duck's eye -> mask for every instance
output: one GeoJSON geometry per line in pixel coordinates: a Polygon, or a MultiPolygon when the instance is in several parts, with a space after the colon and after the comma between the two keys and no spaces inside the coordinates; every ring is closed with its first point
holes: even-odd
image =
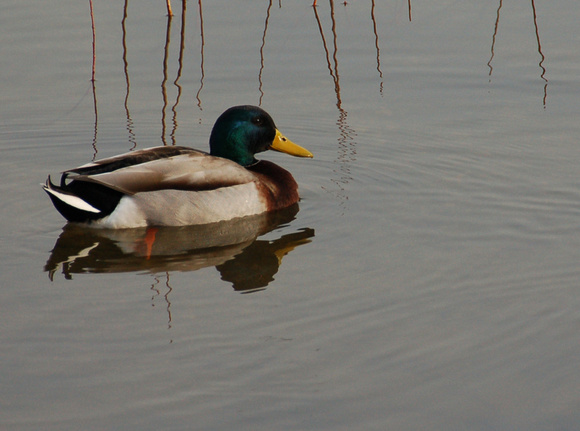
{"type": "Polygon", "coordinates": [[[253,124],[259,126],[263,125],[264,121],[262,117],[258,116],[253,118],[252,121],[253,124]]]}

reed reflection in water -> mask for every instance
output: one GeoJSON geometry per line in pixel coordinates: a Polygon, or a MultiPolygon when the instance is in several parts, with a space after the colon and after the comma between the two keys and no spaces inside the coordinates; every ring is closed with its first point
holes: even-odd
{"type": "MultiPolygon", "coordinates": [[[[168,95],[167,84],[169,77],[169,63],[172,26],[174,15],[168,1],[168,12],[162,61],[161,96],[162,101],[160,118],[161,126],[160,140],[164,145],[168,145],[167,135],[169,135],[171,145],[177,145],[176,136],[178,125],[178,108],[184,87],[179,82],[182,76],[185,55],[187,2],[183,0],[181,4],[180,39],[178,55],[176,76],[172,83],[176,90],[175,102],[171,103],[168,95]],[[171,128],[168,133],[167,118],[167,108],[171,105],[171,128]]],[[[129,46],[127,42],[127,23],[129,19],[129,1],[125,0],[123,7],[123,16],[121,21],[122,47],[122,58],[126,86],[125,93],[124,106],[126,117],[126,126],[128,133],[128,140],[132,145],[129,150],[137,149],[137,144],[134,123],[130,110],[130,98],[131,86],[128,57],[129,46]]],[[[94,133],[92,145],[94,150],[93,160],[97,159],[98,149],[98,104],[96,84],[97,64],[96,38],[97,30],[93,10],[93,4],[91,0],[90,5],[90,12],[92,31],[92,65],[91,78],[93,95],[94,115],[94,133]]],[[[202,1],[198,0],[201,37],[200,50],[201,57],[200,64],[200,85],[196,95],[197,104],[200,110],[202,109],[201,93],[204,85],[204,52],[205,38],[204,34],[202,1]]]]}
{"type": "MultiPolygon", "coordinates": [[[[214,265],[224,281],[230,282],[235,290],[247,292],[262,289],[272,282],[284,256],[298,246],[309,243],[314,235],[314,229],[305,228],[281,235],[273,240],[257,240],[258,237],[278,228],[284,227],[296,217],[299,207],[295,205],[286,210],[209,225],[173,228],[169,227],[142,229],[114,230],[96,230],[72,224],[65,226],[55,245],[45,266],[51,281],[60,270],[66,279],[71,279],[74,274],[142,271],[156,274],[164,272],[168,278],[171,271],[193,271],[214,265]]],[[[175,102],[171,103],[168,95],[169,65],[173,12],[168,13],[163,47],[161,89],[161,140],[164,145],[177,145],[176,133],[178,126],[179,103],[182,95],[182,86],[179,82],[183,72],[186,35],[186,2],[182,1],[180,39],[176,76],[172,83],[176,90],[175,102]],[[169,105],[172,113],[170,132],[167,125],[169,105]]],[[[138,145],[130,105],[131,84],[127,42],[128,0],[125,0],[121,22],[123,71],[125,79],[125,92],[124,105],[130,150],[136,149],[138,145]]],[[[96,28],[91,1],[90,9],[93,37],[93,50],[92,77],[95,120],[93,143],[93,160],[97,157],[98,104],[94,77],[97,71],[96,40],[96,28]]],[[[200,85],[196,95],[200,111],[202,106],[201,95],[204,77],[204,47],[205,43],[202,1],[198,0],[201,37],[200,85]]],[[[268,24],[267,16],[264,30],[259,75],[260,93],[263,97],[261,76],[264,64],[263,52],[268,24]]]]}
{"type": "MultiPolygon", "coordinates": [[[[338,130],[336,150],[331,177],[334,190],[325,190],[338,200],[343,215],[348,209],[349,183],[353,180],[352,165],[357,159],[357,131],[349,124],[348,111],[344,105],[341,93],[339,35],[334,0],[328,0],[327,15],[320,15],[324,5],[314,2],[312,9],[315,22],[319,32],[324,54],[323,60],[333,86],[338,114],[335,124],[338,130]]],[[[168,14],[162,59],[161,94],[161,141],[166,145],[179,145],[177,137],[179,106],[183,91],[180,80],[184,72],[185,58],[188,52],[186,48],[186,1],[182,1],[177,68],[174,79],[170,80],[169,63],[173,13],[168,14]],[[171,102],[168,92],[168,82],[172,83],[176,91],[175,99],[171,102]],[[167,126],[169,106],[171,110],[171,127],[167,126]]],[[[64,272],[67,277],[76,272],[98,272],[107,270],[94,263],[78,266],[84,252],[94,255],[109,240],[115,245],[127,243],[119,239],[111,239],[102,233],[90,233],[98,237],[75,252],[60,253],[69,238],[81,233],[67,226],[52,253],[61,257],[50,259],[47,268],[52,277],[60,263],[67,268],[64,272]],[[90,248],[91,244],[97,244],[96,249],[90,248]]],[[[138,147],[133,119],[130,110],[130,94],[131,90],[130,69],[127,54],[130,48],[126,42],[128,19],[128,0],[126,0],[123,7],[122,32],[122,56],[126,85],[126,93],[124,101],[128,139],[132,150],[138,147]]],[[[259,61],[257,65],[258,93],[258,104],[262,104],[265,92],[263,76],[266,71],[266,47],[273,2],[265,3],[265,21],[259,48],[259,61]]],[[[388,70],[383,71],[379,43],[380,27],[375,14],[376,2],[372,0],[370,6],[371,27],[376,55],[376,71],[378,75],[379,92],[382,98],[388,70]]],[[[125,271],[145,269],[161,271],[172,267],[175,254],[157,255],[153,252],[146,261],[126,263],[125,271]],[[158,263],[157,267],[151,266],[153,261],[158,263]]],[[[200,30],[199,86],[196,93],[197,107],[202,110],[202,92],[205,78],[204,59],[205,38],[202,0],[198,0],[198,10],[200,30]]],[[[91,4],[91,20],[93,31],[93,49],[92,82],[95,120],[93,141],[94,159],[98,151],[97,145],[98,118],[97,90],[95,85],[96,61],[96,28],[91,4]]],[[[535,2],[531,0],[533,20],[540,61],[541,77],[544,81],[543,105],[546,105],[548,82],[544,65],[545,58],[542,49],[535,2]]],[[[492,63],[495,54],[502,0],[500,0],[496,15],[491,47],[491,56],[488,62],[490,84],[493,71],[492,63]]],[[[215,266],[227,272],[227,258],[220,264],[206,259],[206,266],[215,266]]],[[[165,236],[170,237],[165,229],[157,232],[155,245],[159,247],[165,236]]],[[[204,248],[194,244],[190,236],[190,243],[179,246],[190,252],[204,248]]],[[[135,250],[130,252],[122,247],[120,256],[142,257],[135,250]]],[[[200,238],[214,234],[210,228],[204,232],[197,231],[200,238]]],[[[408,0],[408,17],[411,22],[411,4],[408,0]]],[[[137,234],[132,240],[136,245],[141,239],[137,234]]],[[[111,271],[119,262],[110,264],[106,268],[111,271]]],[[[189,261],[202,261],[199,256],[189,261]]],[[[310,232],[313,237],[313,230],[309,228],[303,232],[310,232]]],[[[232,280],[234,286],[240,284],[232,280]]],[[[190,270],[197,267],[191,264],[190,270]]],[[[237,256],[236,252],[228,256],[237,256]]],[[[283,9],[280,1],[278,7],[283,9]]],[[[246,243],[242,250],[248,248],[246,243]]]]}
{"type": "MultiPolygon", "coordinates": [[[[88,6],[82,3],[83,26],[71,33],[27,25],[29,53],[52,52],[56,63],[40,72],[8,75],[19,88],[9,91],[4,146],[4,240],[3,425],[11,429],[171,428],[271,430],[295,427],[324,430],[345,429],[574,429],[578,419],[577,268],[578,170],[574,161],[574,71],[578,64],[569,32],[576,21],[566,5],[508,1],[414,4],[412,24],[407,16],[407,1],[319,2],[315,12],[307,3],[268,1],[259,3],[205,2],[204,27],[198,28],[198,3],[185,10],[175,1],[168,40],[164,3],[124,2],[109,7],[106,15],[100,12],[103,2],[94,2],[97,48],[94,143],[100,157],[157,144],[205,144],[204,123],[232,96],[260,102],[289,126],[316,155],[313,163],[292,169],[304,193],[299,213],[270,225],[259,220],[235,230],[228,225],[105,231],[64,224],[37,189],[37,173],[89,162],[93,137],[88,6]],[[550,79],[550,110],[541,107],[550,79]],[[205,49],[205,67],[198,56],[205,49]]],[[[5,8],[13,39],[25,13],[39,8],[5,8]]],[[[67,17],[56,5],[51,14],[67,17]]]]}
{"type": "MultiPolygon", "coordinates": [[[[344,200],[349,200],[345,195],[344,184],[349,182],[349,163],[355,160],[356,149],[355,130],[348,122],[348,110],[343,106],[340,83],[338,38],[339,34],[335,17],[336,11],[334,0],[328,0],[328,6],[332,38],[329,46],[324,33],[324,24],[318,11],[323,5],[315,1],[312,6],[315,21],[319,31],[325,55],[325,62],[334,86],[339,117],[336,122],[341,137],[338,143],[336,164],[338,177],[333,180],[339,190],[335,192],[344,200]]],[[[180,80],[184,72],[185,57],[187,53],[186,46],[186,28],[187,2],[183,0],[181,4],[180,39],[175,77],[171,82],[177,91],[173,103],[168,96],[169,67],[168,60],[170,55],[171,35],[174,13],[168,8],[166,35],[162,58],[161,97],[161,127],[160,138],[164,145],[178,145],[177,137],[179,105],[183,90],[180,80]],[[171,128],[167,124],[167,109],[171,105],[171,128]]],[[[137,147],[133,120],[130,113],[129,101],[130,87],[129,65],[127,59],[128,46],[126,42],[128,13],[128,0],[125,0],[123,8],[122,29],[122,55],[126,84],[125,108],[127,119],[127,128],[132,149],[137,147]]],[[[263,79],[266,67],[266,48],[269,23],[273,1],[266,3],[266,15],[259,50],[260,62],[257,66],[258,94],[257,104],[261,107],[265,94],[263,79]]],[[[90,5],[91,23],[93,35],[92,43],[93,57],[91,76],[94,104],[94,135],[92,144],[95,158],[98,151],[98,110],[96,81],[96,25],[91,0],[90,5]]],[[[205,73],[205,37],[202,0],[198,0],[198,9],[200,37],[199,50],[199,86],[195,95],[198,108],[202,110],[202,100],[201,96],[204,85],[205,73]]],[[[370,7],[371,28],[373,33],[376,56],[376,68],[379,80],[379,93],[383,96],[385,81],[385,75],[381,63],[381,53],[379,45],[380,25],[376,18],[376,0],[371,0],[370,7]]],[[[538,52],[540,56],[539,66],[541,70],[540,77],[544,82],[542,104],[546,106],[548,81],[544,64],[546,59],[542,49],[536,4],[531,0],[532,16],[538,52]]],[[[495,57],[500,17],[503,1],[500,0],[496,14],[491,46],[491,55],[487,62],[490,84],[494,67],[492,63],[495,57]]],[[[411,1],[408,0],[408,18],[411,23],[411,1]]],[[[351,7],[350,3],[344,2],[344,7],[351,7]]],[[[283,5],[280,1],[278,6],[281,10],[283,5]]]]}
{"type": "MultiPolygon", "coordinates": [[[[339,201],[342,215],[346,212],[347,204],[349,197],[347,189],[348,183],[352,180],[351,167],[352,163],[356,161],[357,143],[355,140],[356,135],[356,131],[351,128],[348,123],[348,111],[344,109],[341,94],[339,67],[337,23],[335,17],[334,0],[329,0],[329,13],[331,26],[332,40],[332,55],[331,55],[325,35],[323,25],[315,3],[313,7],[314,16],[318,27],[326,59],[326,63],[329,73],[333,80],[336,99],[336,106],[338,110],[338,118],[336,122],[339,132],[337,155],[334,161],[333,177],[331,180],[338,190],[330,191],[339,201]]],[[[382,78],[382,73],[380,70],[380,63],[378,45],[377,40],[377,65],[382,78]]],[[[374,19],[374,7],[370,16],[374,19]]],[[[374,27],[376,30],[376,23],[374,27]]]]}
{"type": "MultiPolygon", "coordinates": [[[[542,50],[538,23],[536,6],[534,0],[531,0],[532,14],[537,48],[540,58],[538,65],[541,71],[540,74],[540,78],[544,81],[542,103],[543,107],[546,108],[547,96],[547,92],[548,80],[545,75],[547,71],[544,65],[545,56],[542,50]]],[[[491,83],[493,70],[492,62],[495,56],[495,48],[499,25],[500,17],[500,13],[503,6],[503,0],[499,0],[499,4],[496,13],[496,17],[495,21],[491,47],[491,55],[487,65],[489,68],[489,83],[491,83]]]]}

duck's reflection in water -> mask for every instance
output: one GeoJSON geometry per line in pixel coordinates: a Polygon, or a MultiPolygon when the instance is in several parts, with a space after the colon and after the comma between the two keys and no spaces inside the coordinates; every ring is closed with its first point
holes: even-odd
{"type": "Polygon", "coordinates": [[[56,273],[61,272],[66,279],[72,279],[73,274],[90,273],[144,272],[155,273],[177,271],[193,271],[214,265],[220,273],[222,280],[231,282],[235,290],[248,291],[265,287],[274,279],[284,256],[298,246],[309,243],[314,235],[314,229],[304,228],[284,234],[273,240],[257,240],[258,237],[279,228],[287,228],[287,224],[294,219],[298,209],[298,204],[284,210],[202,226],[176,227],[164,227],[114,230],[96,229],[70,224],[65,227],[57,240],[44,269],[52,281],[56,273]]]}

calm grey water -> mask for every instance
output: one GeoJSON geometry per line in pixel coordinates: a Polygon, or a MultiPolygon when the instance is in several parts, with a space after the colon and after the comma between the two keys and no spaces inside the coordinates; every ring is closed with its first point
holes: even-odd
{"type": "Polygon", "coordinates": [[[580,426],[580,162],[578,143],[580,132],[580,11],[575,1],[411,1],[399,0],[335,3],[319,0],[315,10],[309,1],[188,3],[185,16],[177,0],[169,26],[164,2],[95,2],[96,56],[94,89],[91,83],[92,39],[89,3],[68,1],[23,3],[9,0],[0,5],[0,214],[0,429],[15,430],[418,430],[575,430],[580,426]],[[257,103],[271,113],[283,133],[315,154],[313,161],[276,154],[261,155],[291,170],[301,187],[301,206],[272,218],[259,217],[241,225],[160,230],[148,259],[142,231],[100,232],[67,227],[39,187],[47,175],[110,155],[159,144],[190,145],[204,150],[214,120],[227,106],[257,103]]]}

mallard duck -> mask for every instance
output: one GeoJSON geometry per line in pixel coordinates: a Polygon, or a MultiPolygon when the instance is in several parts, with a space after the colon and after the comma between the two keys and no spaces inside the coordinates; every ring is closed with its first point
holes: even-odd
{"type": "Polygon", "coordinates": [[[225,111],[217,120],[211,132],[209,153],[182,146],[163,146],[139,150],[100,160],[63,172],[59,186],[54,184],[49,176],[43,187],[57,210],[69,221],[107,228],[129,228],[151,226],[177,226],[207,224],[282,209],[296,203],[299,199],[297,183],[288,171],[269,161],[256,159],[254,154],[271,149],[302,157],[313,157],[312,153],[288,140],[277,129],[271,116],[261,108],[253,106],[236,106],[225,111]]]}

